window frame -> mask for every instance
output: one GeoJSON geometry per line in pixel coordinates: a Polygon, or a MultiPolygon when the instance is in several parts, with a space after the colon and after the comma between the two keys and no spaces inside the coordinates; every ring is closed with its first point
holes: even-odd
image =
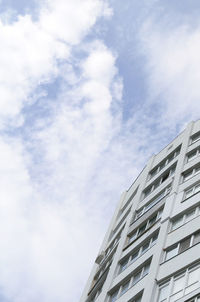
{"type": "Polygon", "coordinates": [[[200,141],[200,131],[197,132],[190,137],[190,145],[198,141],[199,139],[200,141]]]}
{"type": "Polygon", "coordinates": [[[168,185],[168,186],[153,198],[148,203],[138,210],[135,211],[135,213],[133,221],[132,220],[131,224],[137,220],[143,215],[147,212],[154,206],[158,203],[165,197],[170,193],[171,189],[171,185],[168,185]]]}
{"type": "Polygon", "coordinates": [[[163,211],[163,207],[162,207],[154,213],[144,221],[126,237],[128,237],[128,240],[127,245],[131,244],[132,243],[136,240],[141,236],[156,223],[158,222],[161,217],[163,211]],[[154,215],[156,215],[156,220],[153,224],[149,225],[149,222],[154,215]],[[143,232],[139,233],[139,231],[144,224],[146,226],[143,232]]]}
{"type": "Polygon", "coordinates": [[[181,201],[184,201],[190,198],[194,195],[200,192],[200,182],[196,182],[196,183],[189,187],[184,190],[183,200],[181,201]],[[190,192],[191,190],[191,194],[188,196],[187,197],[188,192],[190,192]],[[196,189],[199,187],[199,190],[196,189]]]}
{"type": "MultiPolygon", "coordinates": [[[[184,285],[182,290],[182,295],[176,299],[178,299],[184,297],[184,294],[185,296],[187,288],[191,285],[188,285],[188,281],[189,275],[190,272],[198,270],[197,275],[198,273],[198,278],[196,282],[192,283],[192,285],[196,283],[196,284],[200,285],[200,264],[199,262],[194,265],[188,267],[184,270],[180,272],[177,274],[175,274],[170,278],[158,285],[158,290],[156,302],[169,302],[171,301],[171,297],[179,292],[173,293],[174,280],[175,281],[179,279],[177,278],[184,277],[183,282],[184,285]],[[167,287],[165,286],[169,286],[168,289],[168,294],[166,298],[161,300],[160,300],[159,296],[162,288],[167,287]]],[[[187,293],[187,294],[191,292],[192,292],[192,290],[188,292],[187,293]]]]}
{"type": "Polygon", "coordinates": [[[166,166],[175,158],[180,154],[181,146],[180,144],[174,151],[173,151],[157,165],[153,168],[150,171],[148,175],[148,181],[150,180],[157,174],[166,166]]]}
{"type": "Polygon", "coordinates": [[[151,262],[151,258],[149,258],[143,265],[135,269],[132,275],[131,275],[127,278],[126,278],[118,285],[114,291],[109,294],[109,302],[114,302],[123,295],[131,288],[136,284],[144,277],[149,273],[151,262]],[[127,291],[122,292],[122,290],[123,286],[127,284],[128,282],[128,286],[126,290],[127,291]],[[140,277],[139,278],[135,283],[134,281],[134,276],[136,276],[139,274],[140,277]],[[112,296],[117,292],[115,300],[112,300],[112,296]],[[145,270],[146,266],[148,268],[146,272],[145,270]]]}
{"type": "Polygon", "coordinates": [[[200,205],[198,205],[189,209],[183,213],[171,219],[170,227],[169,229],[169,233],[173,231],[187,223],[193,219],[199,216],[200,214],[200,205]],[[191,219],[187,220],[186,221],[187,217],[187,216],[191,210],[192,211],[195,210],[195,214],[194,215],[191,219]],[[182,223],[176,227],[174,229],[173,226],[174,222],[178,220],[179,219],[183,220],[182,221],[182,223]]]}
{"type": "Polygon", "coordinates": [[[162,184],[168,179],[174,175],[176,169],[177,163],[178,162],[174,162],[166,171],[164,171],[162,175],[161,175],[156,179],[149,185],[143,190],[142,196],[142,200],[143,200],[147,197],[162,184]],[[167,174],[167,178],[166,176],[167,174]]]}
{"type": "Polygon", "coordinates": [[[159,233],[159,229],[154,232],[154,233],[150,235],[148,239],[146,239],[141,243],[139,247],[135,248],[125,257],[120,260],[118,264],[117,275],[121,274],[121,273],[133,263],[137,260],[143,255],[156,244],[158,237],[159,233]],[[121,264],[127,259],[128,260],[127,263],[126,267],[122,270],[121,268],[121,264]],[[148,249],[147,248],[144,252],[143,249],[144,245],[148,244],[146,243],[149,242],[148,249]],[[137,255],[133,260],[133,255],[134,255],[137,254],[137,255]]]}
{"type": "Polygon", "coordinates": [[[183,183],[190,179],[194,176],[195,176],[200,173],[200,163],[197,163],[197,164],[187,170],[182,173],[182,181],[183,183]],[[188,175],[190,176],[185,177],[185,175],[189,174],[188,175]]]}

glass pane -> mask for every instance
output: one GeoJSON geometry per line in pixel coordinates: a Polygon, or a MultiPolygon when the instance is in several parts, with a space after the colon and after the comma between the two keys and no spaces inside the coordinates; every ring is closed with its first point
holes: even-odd
{"type": "Polygon", "coordinates": [[[146,189],[144,193],[144,197],[148,196],[151,192],[152,186],[150,186],[150,187],[146,189]]]}
{"type": "Polygon", "coordinates": [[[172,230],[173,230],[177,228],[182,225],[183,221],[183,216],[182,216],[178,218],[175,218],[177,219],[173,221],[172,224],[172,230]]]}
{"type": "Polygon", "coordinates": [[[155,215],[150,219],[149,220],[149,224],[148,225],[149,227],[155,223],[157,219],[157,215],[155,215]]]}
{"type": "Polygon", "coordinates": [[[185,192],[185,199],[188,198],[193,195],[193,188],[190,189],[186,191],[185,192]]]}
{"type": "Polygon", "coordinates": [[[157,233],[153,236],[151,244],[155,243],[155,241],[156,241],[158,237],[158,233],[157,233]]]}
{"type": "Polygon", "coordinates": [[[159,298],[158,302],[165,301],[166,301],[169,294],[169,284],[166,285],[160,288],[159,293],[159,298]]]}
{"type": "Polygon", "coordinates": [[[170,259],[178,254],[178,245],[177,245],[172,248],[166,251],[166,255],[165,260],[169,260],[170,259]]]}
{"type": "Polygon", "coordinates": [[[138,236],[143,233],[146,229],[147,223],[146,223],[140,227],[138,232],[138,236]]]}
{"type": "Polygon", "coordinates": [[[135,302],[141,302],[141,297],[137,298],[135,298],[137,299],[133,301],[135,302]]]}
{"type": "Polygon", "coordinates": [[[195,168],[195,174],[199,173],[200,171],[200,166],[199,166],[195,168]]]}
{"type": "Polygon", "coordinates": [[[150,177],[152,177],[157,173],[158,169],[158,168],[155,169],[150,172],[150,177]]]}
{"type": "Polygon", "coordinates": [[[196,215],[196,209],[193,209],[191,210],[187,213],[185,218],[185,222],[187,222],[194,218],[196,215]]]}
{"type": "Polygon", "coordinates": [[[128,262],[129,259],[125,259],[120,265],[120,272],[121,272],[126,269],[128,262]]]}
{"type": "Polygon", "coordinates": [[[194,234],[193,245],[194,245],[200,242],[200,232],[194,234]]]}
{"type": "Polygon", "coordinates": [[[189,272],[188,277],[188,285],[190,285],[198,281],[199,281],[200,268],[198,268],[194,270],[189,272]]]}
{"type": "Polygon", "coordinates": [[[164,162],[161,162],[160,167],[159,165],[161,171],[165,166],[166,165],[166,161],[162,161],[164,162]]]}
{"type": "Polygon", "coordinates": [[[178,301],[176,300],[183,296],[183,290],[180,291],[171,296],[169,300],[171,302],[178,301]]]}
{"type": "Polygon", "coordinates": [[[184,173],[184,181],[188,179],[192,176],[193,172],[193,170],[189,170],[191,171],[184,173]]]}
{"type": "Polygon", "coordinates": [[[122,295],[128,290],[130,281],[131,280],[127,281],[123,286],[122,284],[121,295],[122,295]]]}
{"type": "Polygon", "coordinates": [[[135,274],[133,280],[133,284],[137,283],[140,279],[141,277],[141,271],[139,271],[139,272],[135,274]]]}
{"type": "Polygon", "coordinates": [[[170,171],[170,176],[174,175],[176,168],[177,167],[173,167],[170,171]]]}
{"type": "Polygon", "coordinates": [[[172,161],[174,157],[175,154],[173,152],[168,158],[168,163],[172,161]]]}
{"type": "Polygon", "coordinates": [[[118,288],[111,296],[111,297],[110,301],[113,302],[115,302],[117,300],[118,290],[119,292],[118,288]]]}
{"type": "Polygon", "coordinates": [[[196,134],[192,137],[191,142],[193,143],[200,139],[200,134],[198,134],[200,133],[196,134]]]}
{"type": "Polygon", "coordinates": [[[183,252],[189,248],[190,246],[191,237],[187,238],[184,240],[180,242],[179,251],[179,253],[183,252]]]}
{"type": "Polygon", "coordinates": [[[145,265],[143,272],[143,276],[146,276],[144,275],[148,274],[150,266],[150,263],[149,263],[145,265]]]}
{"type": "Polygon", "coordinates": [[[196,193],[200,191],[200,184],[196,185],[195,188],[194,193],[196,193]]]}
{"type": "Polygon", "coordinates": [[[192,160],[197,154],[197,150],[194,151],[188,155],[188,161],[192,160]]]}
{"type": "Polygon", "coordinates": [[[199,287],[199,283],[197,282],[193,284],[187,287],[186,287],[185,291],[185,295],[191,292],[197,288],[199,287]]]}
{"type": "Polygon", "coordinates": [[[139,250],[138,250],[132,254],[131,258],[131,262],[135,261],[138,257],[139,253],[139,250]]]}
{"type": "Polygon", "coordinates": [[[173,294],[178,292],[182,290],[183,290],[184,286],[185,275],[184,275],[180,277],[178,277],[178,278],[174,280],[173,286],[173,290],[172,292],[173,294]]]}
{"type": "Polygon", "coordinates": [[[148,250],[150,243],[149,241],[143,245],[142,248],[142,253],[143,253],[148,250]]]}
{"type": "Polygon", "coordinates": [[[135,240],[137,233],[138,232],[133,233],[129,238],[129,243],[130,243],[135,240]]]}

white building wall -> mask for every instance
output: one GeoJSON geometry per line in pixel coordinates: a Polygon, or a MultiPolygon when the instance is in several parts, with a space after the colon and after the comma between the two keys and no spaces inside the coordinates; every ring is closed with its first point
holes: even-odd
{"type": "MultiPolygon", "coordinates": [[[[129,190],[123,193],[114,214],[99,253],[105,255],[100,263],[95,263],[82,296],[80,302],[112,302],[111,296],[119,287],[120,290],[116,299],[117,302],[132,302],[137,301],[138,294],[142,293],[141,302],[160,302],[159,297],[159,290],[160,284],[170,279],[171,292],[177,274],[183,271],[200,260],[200,242],[192,246],[183,252],[170,259],[165,261],[165,250],[179,242],[196,231],[200,230],[200,209],[190,221],[186,221],[177,229],[171,230],[172,220],[183,214],[185,218],[189,209],[200,207],[200,191],[185,199],[185,191],[200,181],[200,170],[195,173],[188,179],[184,181],[183,177],[183,173],[189,170],[196,171],[195,168],[200,162],[200,154],[187,163],[187,154],[196,148],[200,148],[200,139],[191,144],[191,137],[200,131],[200,121],[190,123],[184,131],[179,135],[168,145],[156,155],[150,158],[146,166],[132,185],[129,190]],[[123,272],[119,273],[119,262],[124,259],[139,248],[142,250],[142,247],[148,239],[159,229],[159,234],[156,243],[125,269],[123,272]],[[130,277],[143,267],[147,260],[151,258],[151,262],[148,274],[131,287],[122,295],[120,293],[122,287],[130,277]],[[151,219],[153,214],[162,208],[163,208],[162,216],[150,227],[135,240],[129,245],[127,241],[128,236],[138,230],[147,220],[151,219]],[[162,162],[179,147],[181,146],[180,153],[169,162],[153,177],[149,178],[149,172],[162,162]],[[144,198],[144,191],[160,177],[163,177],[163,182],[154,190],[144,198]],[[164,189],[167,195],[160,200],[151,208],[145,212],[144,208],[160,194],[164,189]],[[99,278],[94,277],[109,260],[112,257],[112,263],[99,278]],[[176,163],[176,169],[174,174],[165,180],[166,172],[176,163]],[[106,255],[104,253],[109,247],[118,234],[121,229],[120,238],[106,255]],[[136,212],[142,208],[145,213],[133,222],[136,212]],[[165,188],[171,186],[170,191],[165,188]],[[98,290],[102,287],[101,292],[98,290]]],[[[176,301],[183,302],[200,293],[200,281],[194,284],[197,288],[183,296],[175,300],[170,295],[162,302],[176,301]]]]}

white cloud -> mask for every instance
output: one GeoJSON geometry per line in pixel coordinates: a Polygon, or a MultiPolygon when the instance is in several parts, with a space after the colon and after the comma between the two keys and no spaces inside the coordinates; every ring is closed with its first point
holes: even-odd
{"type": "MultiPolygon", "coordinates": [[[[90,71],[81,83],[70,65],[71,45],[79,44],[99,17],[111,15],[111,11],[103,1],[61,1],[46,1],[41,7],[41,12],[37,21],[33,21],[29,15],[19,16],[18,20],[11,24],[0,22],[0,41],[1,45],[0,54],[0,89],[1,93],[0,108],[0,127],[4,130],[6,125],[20,127],[24,132],[23,123],[27,113],[21,112],[28,104],[31,95],[40,84],[52,82],[58,75],[63,76],[63,68],[59,69],[59,60],[65,60],[63,66],[67,67],[68,75],[62,79],[67,79],[66,85],[74,85],[73,89],[64,93],[60,97],[64,98],[68,97],[66,105],[62,98],[53,101],[58,108],[57,114],[38,122],[36,128],[32,125],[26,141],[5,134],[0,141],[1,159],[0,163],[1,177],[0,181],[1,193],[1,216],[0,227],[1,231],[0,276],[1,295],[13,302],[34,301],[77,301],[80,294],[80,281],[82,282],[83,272],[77,276],[80,266],[80,250],[84,241],[85,247],[82,254],[85,259],[88,257],[90,224],[88,220],[95,219],[86,217],[83,211],[88,205],[81,207],[81,193],[84,193],[84,200],[87,200],[85,189],[88,178],[92,175],[96,159],[105,147],[105,137],[110,136],[109,131],[112,123],[109,111],[112,98],[110,91],[110,86],[116,71],[114,66],[115,60],[110,51],[100,42],[94,49],[91,55],[82,67],[82,74],[86,73],[83,68],[90,67],[90,71]],[[83,112],[76,107],[76,100],[70,99],[72,95],[76,97],[79,105],[87,99],[83,112]],[[106,73],[98,62],[104,63],[108,64],[106,73]],[[101,112],[99,113],[92,104],[93,100],[101,112]],[[45,126],[40,135],[37,129],[45,126]],[[96,61],[98,68],[92,68],[96,61]],[[51,121],[50,129],[46,126],[51,121]],[[97,98],[94,89],[99,93],[97,98]]],[[[100,231],[100,226],[95,229],[95,236],[99,237],[100,231]]],[[[14,132],[15,136],[19,136],[18,132],[14,132]]],[[[84,267],[88,268],[88,262],[84,267]]]]}
{"type": "Polygon", "coordinates": [[[168,124],[176,125],[176,124],[188,122],[193,119],[198,119],[200,111],[199,106],[200,93],[198,88],[198,84],[200,80],[200,73],[199,69],[200,63],[200,26],[191,27],[188,25],[171,26],[169,20],[155,24],[155,21],[150,19],[144,26],[140,36],[142,43],[143,52],[147,58],[146,70],[148,78],[149,91],[151,102],[158,102],[163,108],[164,113],[161,118],[168,124]]]}
{"type": "Polygon", "coordinates": [[[69,57],[71,45],[79,43],[89,31],[99,16],[109,15],[109,9],[104,1],[97,0],[93,1],[89,0],[82,1],[78,0],[74,1],[66,1],[61,0],[57,1],[45,1],[42,6],[40,15],[37,21],[33,21],[30,15],[20,16],[14,23],[10,24],[0,22],[0,40],[1,44],[0,55],[0,90],[1,94],[0,107],[1,127],[4,127],[4,122],[8,123],[8,118],[14,118],[19,115],[30,94],[39,84],[47,82],[58,74],[58,69],[57,60],[66,59],[69,57]]]}

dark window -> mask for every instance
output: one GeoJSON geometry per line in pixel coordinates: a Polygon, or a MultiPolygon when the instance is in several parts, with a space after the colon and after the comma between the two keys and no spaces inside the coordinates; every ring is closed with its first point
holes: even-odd
{"type": "Polygon", "coordinates": [[[184,240],[180,242],[179,253],[183,252],[190,247],[190,245],[191,237],[190,237],[188,238],[187,238],[184,240]]]}
{"type": "Polygon", "coordinates": [[[200,232],[198,232],[194,234],[194,236],[193,245],[199,243],[200,241],[200,232]]]}

